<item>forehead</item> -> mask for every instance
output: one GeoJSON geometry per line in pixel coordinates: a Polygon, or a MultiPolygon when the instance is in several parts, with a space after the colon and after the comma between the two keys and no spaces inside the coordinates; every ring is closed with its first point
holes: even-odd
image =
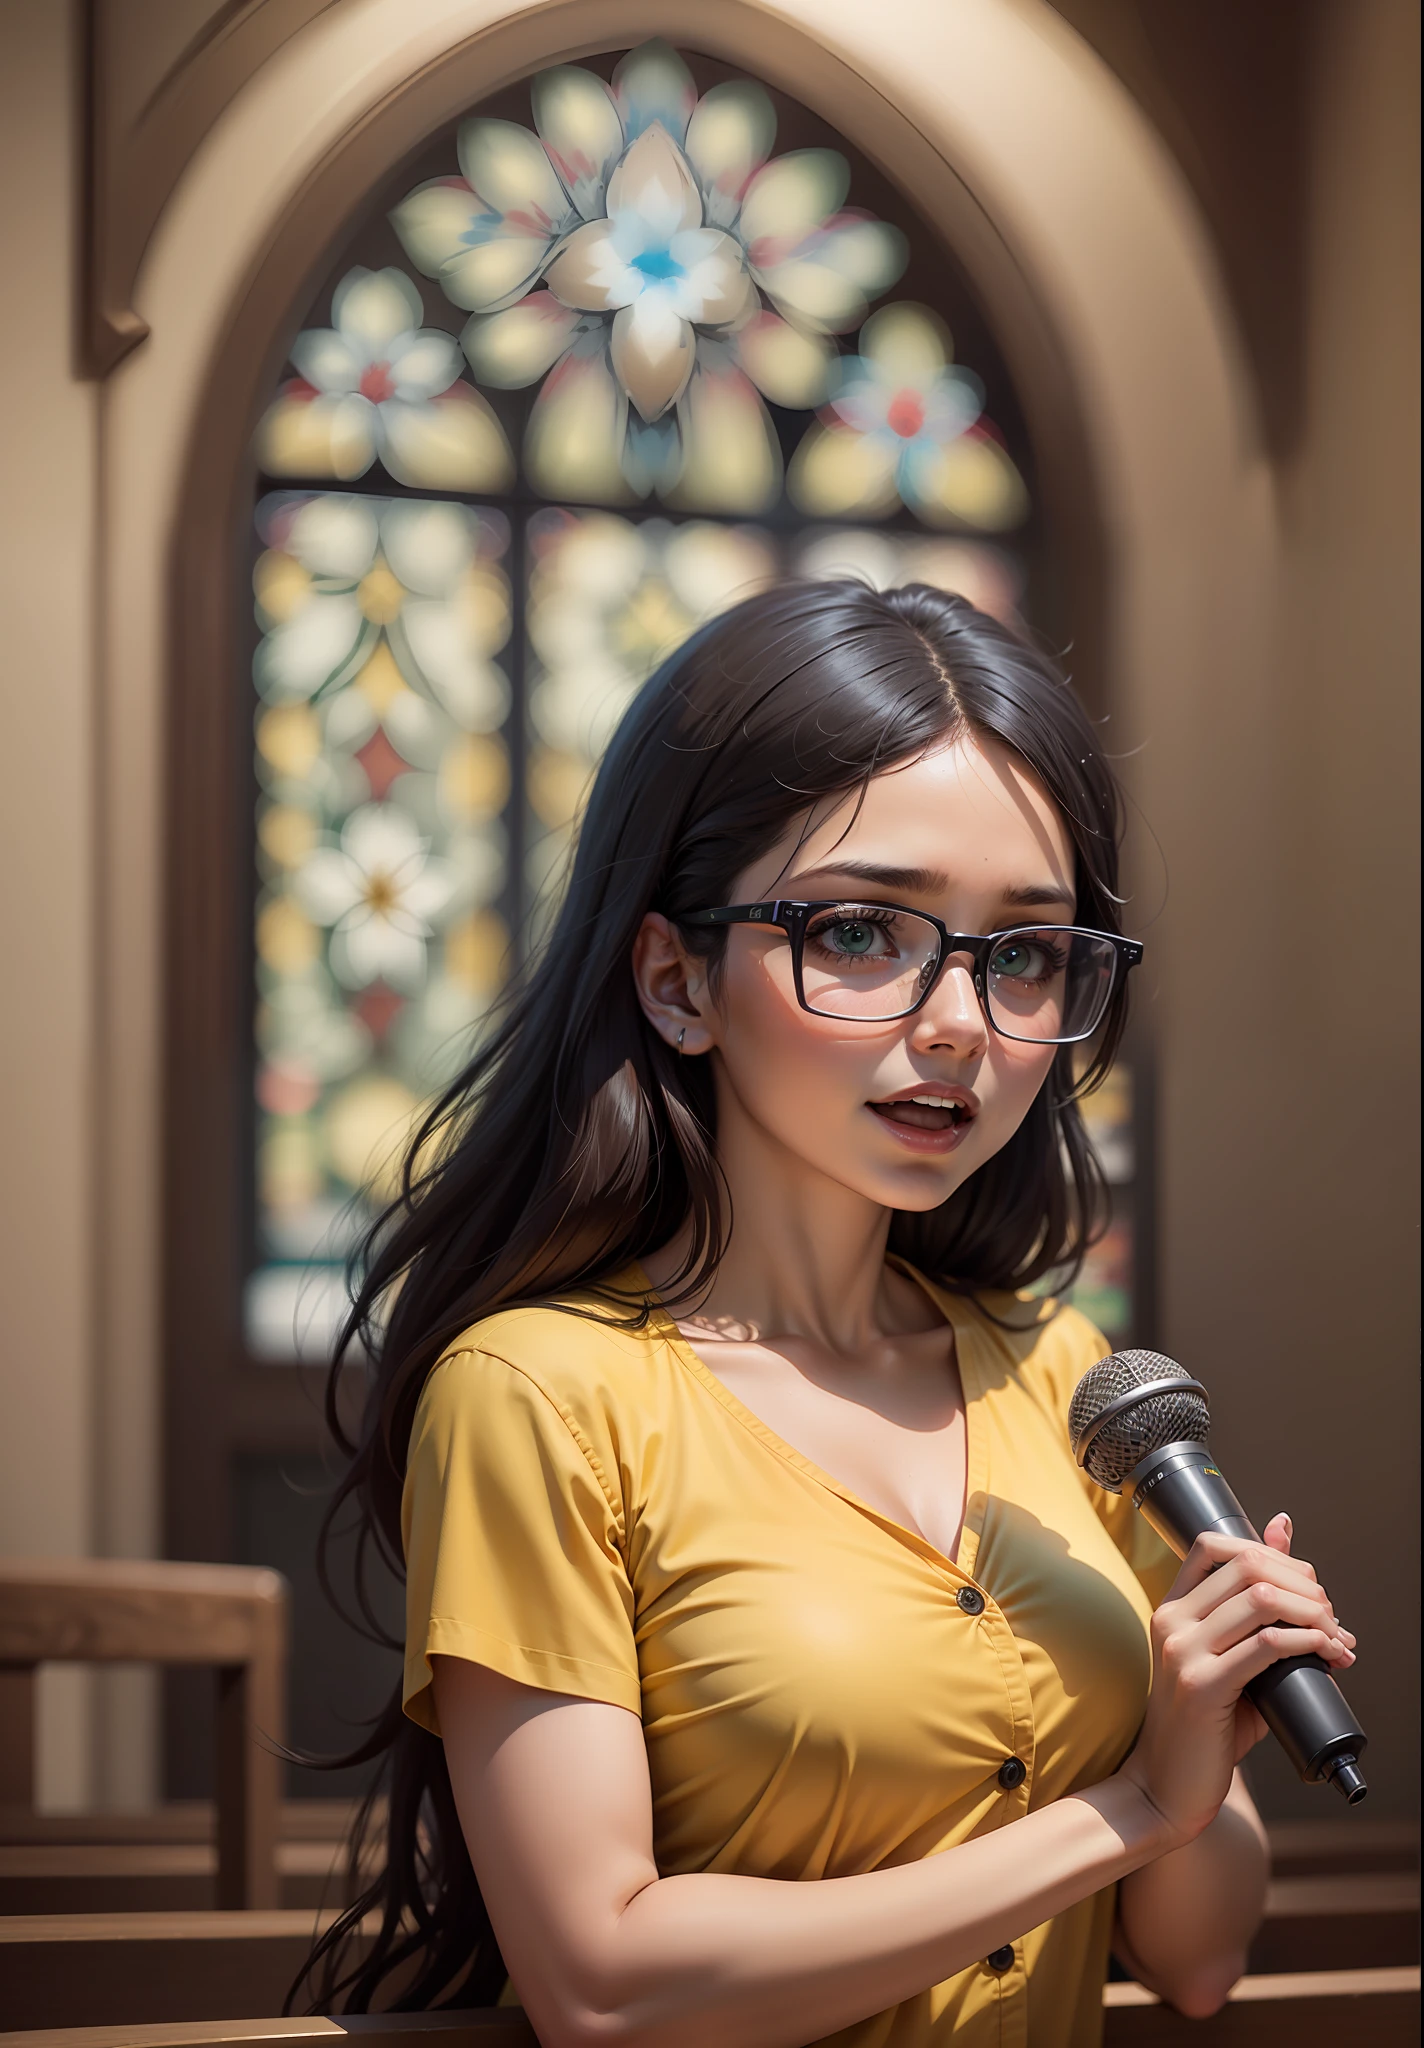
{"type": "Polygon", "coordinates": [[[1046,881],[1071,888],[1074,874],[1074,847],[1061,813],[1040,781],[1018,755],[1000,741],[964,735],[920,757],[872,777],[857,810],[857,791],[819,811],[804,842],[794,830],[753,872],[770,888],[784,874],[804,875],[849,860],[899,868],[936,870],[963,887],[1011,886],[1046,881]]]}

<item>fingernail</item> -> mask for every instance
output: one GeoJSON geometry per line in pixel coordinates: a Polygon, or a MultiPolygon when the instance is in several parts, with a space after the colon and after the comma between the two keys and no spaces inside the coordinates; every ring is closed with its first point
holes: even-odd
{"type": "Polygon", "coordinates": [[[1283,1513],[1281,1517],[1288,1538],[1293,1537],[1293,1525],[1290,1516],[1283,1513]]]}

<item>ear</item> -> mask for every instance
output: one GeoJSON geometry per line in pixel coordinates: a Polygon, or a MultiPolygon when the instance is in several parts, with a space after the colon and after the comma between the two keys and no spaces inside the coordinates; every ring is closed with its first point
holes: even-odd
{"type": "Polygon", "coordinates": [[[715,1020],[704,961],[686,950],[676,929],[663,914],[648,913],[644,918],[632,949],[632,970],[640,1004],[649,1021],[667,1043],[689,1056],[709,1052],[715,1041],[712,1026],[715,1020]]]}

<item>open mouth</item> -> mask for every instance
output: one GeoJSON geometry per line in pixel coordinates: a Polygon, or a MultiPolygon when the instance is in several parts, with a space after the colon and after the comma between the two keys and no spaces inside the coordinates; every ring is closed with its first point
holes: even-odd
{"type": "Polygon", "coordinates": [[[969,1101],[934,1090],[926,1090],[911,1097],[872,1102],[866,1105],[886,1123],[899,1130],[938,1134],[962,1131],[974,1120],[975,1111],[969,1101]]]}

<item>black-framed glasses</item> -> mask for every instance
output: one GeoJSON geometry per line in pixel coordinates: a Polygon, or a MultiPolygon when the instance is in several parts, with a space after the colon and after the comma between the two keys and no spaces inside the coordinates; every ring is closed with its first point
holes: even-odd
{"type": "Polygon", "coordinates": [[[934,916],[894,904],[830,901],[776,901],[703,910],[676,920],[686,926],[707,927],[749,924],[778,927],[788,935],[797,1000],[810,1014],[853,1021],[886,1022],[914,1014],[929,997],[946,963],[955,955],[969,954],[975,989],[990,1024],[1001,1036],[1025,1042],[1063,1044],[1088,1040],[1102,1023],[1117,982],[1143,958],[1142,944],[1116,935],[1073,926],[1024,925],[987,935],[953,933],[934,916]]]}

